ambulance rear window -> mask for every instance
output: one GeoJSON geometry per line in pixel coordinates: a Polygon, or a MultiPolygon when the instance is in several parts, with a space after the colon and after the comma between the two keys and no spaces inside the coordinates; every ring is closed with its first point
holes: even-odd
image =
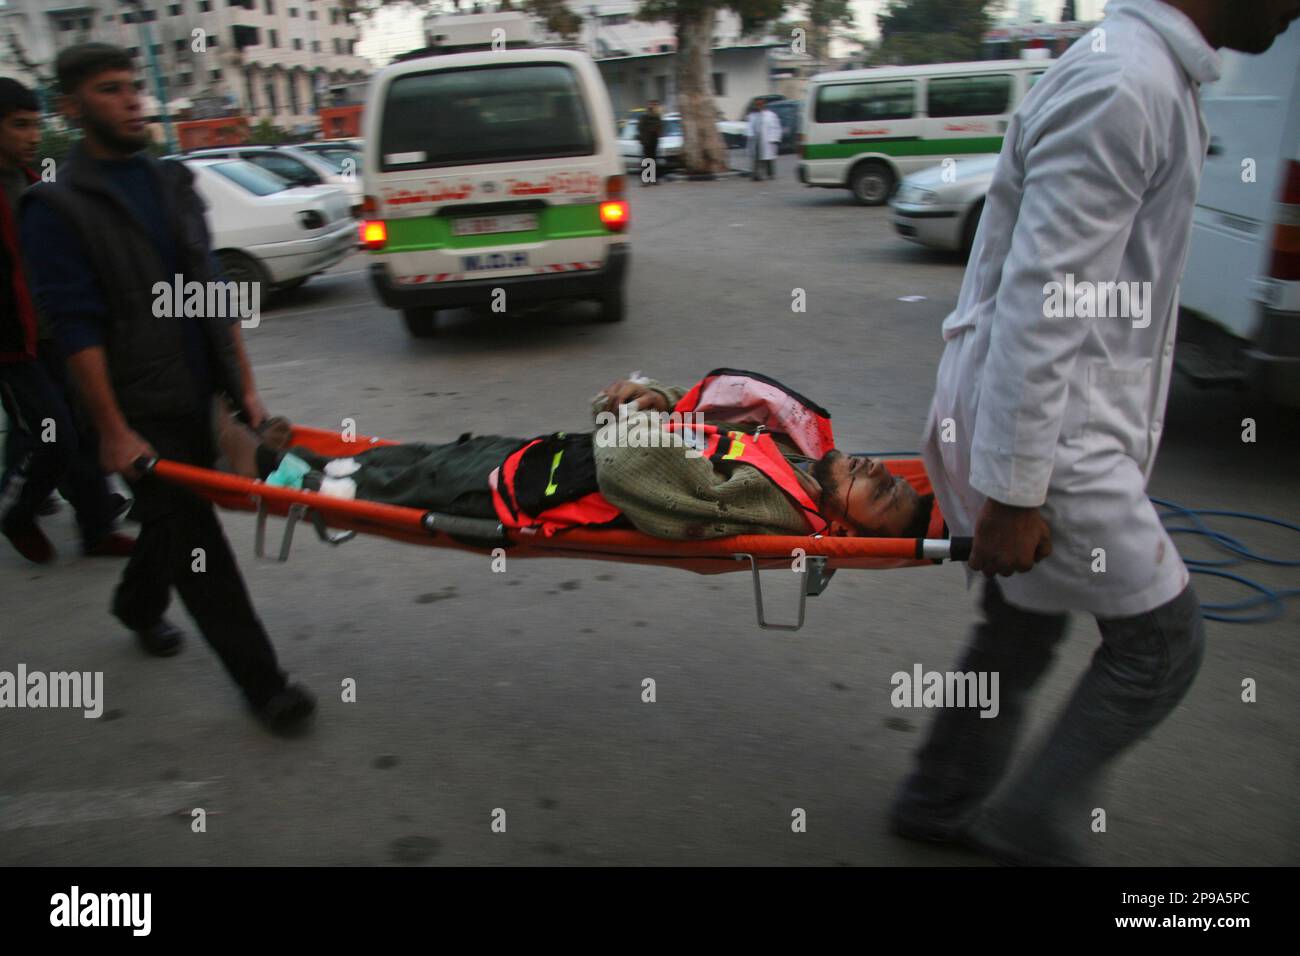
{"type": "Polygon", "coordinates": [[[386,171],[589,155],[595,152],[593,130],[576,72],[564,64],[524,64],[434,71],[398,77],[388,88],[382,116],[379,159],[381,169],[386,171]]]}

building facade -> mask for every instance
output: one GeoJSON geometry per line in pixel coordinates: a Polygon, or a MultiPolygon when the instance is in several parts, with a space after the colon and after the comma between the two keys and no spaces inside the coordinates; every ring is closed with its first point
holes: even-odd
{"type": "Polygon", "coordinates": [[[332,88],[362,79],[371,72],[369,63],[354,52],[359,32],[336,0],[81,0],[8,0],[0,5],[0,49],[4,49],[4,73],[49,91],[52,86],[54,60],[60,50],[75,43],[93,41],[113,43],[129,49],[147,82],[146,109],[160,112],[150,67],[156,61],[169,114],[199,118],[241,111],[255,123],[265,118],[284,128],[299,131],[315,126],[319,108],[330,105],[332,88]]]}

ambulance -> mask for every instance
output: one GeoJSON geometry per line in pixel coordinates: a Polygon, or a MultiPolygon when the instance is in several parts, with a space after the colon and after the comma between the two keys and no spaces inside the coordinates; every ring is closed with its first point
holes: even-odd
{"type": "Polygon", "coordinates": [[[594,300],[604,322],[624,319],[629,258],[629,211],[613,112],[606,88],[593,61],[585,53],[539,48],[429,55],[392,64],[374,76],[365,113],[364,195],[360,243],[371,254],[371,282],[384,305],[400,311],[408,332],[419,338],[434,335],[437,310],[468,307],[488,314],[549,301],[594,300]]]}
{"type": "Polygon", "coordinates": [[[818,74],[810,80],[803,112],[798,177],[805,185],[849,189],[860,204],[879,205],[886,203],[898,182],[909,174],[942,163],[944,158],[999,153],[1012,114],[1034,83],[1051,66],[1050,60],[1028,59],[876,68],[818,74]]]}

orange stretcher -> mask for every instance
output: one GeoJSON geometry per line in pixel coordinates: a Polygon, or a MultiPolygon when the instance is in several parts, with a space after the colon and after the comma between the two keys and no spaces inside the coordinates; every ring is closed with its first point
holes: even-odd
{"type": "MultiPolygon", "coordinates": [[[[337,498],[311,491],[281,488],[243,477],[162,459],[138,461],[139,470],[190,489],[224,508],[257,512],[256,555],[264,558],[268,515],[285,516],[287,521],[277,560],[288,561],[296,524],[307,519],[324,542],[337,546],[362,532],[412,544],[458,549],[491,556],[500,548],[512,558],[559,557],[675,567],[707,575],[752,570],[758,625],[765,629],[796,631],[804,624],[806,597],[820,595],[836,570],[897,568],[966,560],[970,549],[970,538],[930,539],[864,537],[749,535],[700,540],[666,540],[628,529],[573,528],[548,536],[529,529],[509,529],[494,519],[464,517],[367,501],[337,498]],[[765,619],[759,570],[795,570],[803,575],[795,624],[776,624],[765,619]]],[[[301,446],[325,457],[351,457],[371,447],[395,444],[383,439],[359,436],[347,441],[340,433],[299,426],[294,427],[289,446],[301,446]]],[[[916,458],[874,456],[924,495],[932,490],[921,460],[916,458]]]]}

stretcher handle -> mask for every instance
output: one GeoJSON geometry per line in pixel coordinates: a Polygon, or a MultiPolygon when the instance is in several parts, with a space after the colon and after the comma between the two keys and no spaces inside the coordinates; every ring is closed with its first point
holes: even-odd
{"type": "Polygon", "coordinates": [[[506,541],[507,537],[503,525],[497,520],[460,516],[434,512],[426,512],[420,522],[428,533],[443,533],[455,538],[496,543],[506,541]]]}
{"type": "Polygon", "coordinates": [[[953,561],[965,562],[969,559],[972,548],[973,541],[973,537],[953,537],[949,539],[949,551],[948,560],[953,561]]]}
{"type": "Polygon", "coordinates": [[[160,459],[156,457],[140,456],[133,462],[133,466],[137,473],[143,475],[151,472],[160,459]]]}

